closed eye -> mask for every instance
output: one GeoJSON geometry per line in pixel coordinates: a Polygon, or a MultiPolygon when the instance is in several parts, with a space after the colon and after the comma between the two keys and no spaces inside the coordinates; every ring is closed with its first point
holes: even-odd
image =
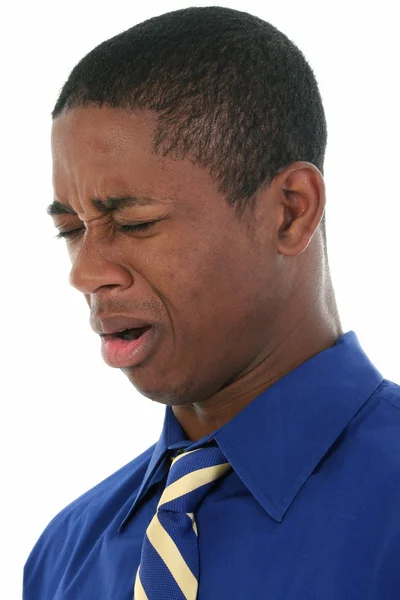
{"type": "MultiPolygon", "coordinates": [[[[122,232],[133,232],[146,231],[156,223],[158,222],[157,220],[149,222],[144,222],[133,225],[120,225],[119,229],[122,232]]],[[[78,228],[73,230],[65,231],[60,231],[55,237],[58,239],[65,238],[69,239],[73,237],[85,228],[78,228]]]]}
{"type": "Polygon", "coordinates": [[[70,238],[74,236],[76,234],[84,228],[80,228],[78,229],[71,230],[69,231],[60,231],[56,236],[55,235],[56,239],[66,238],[70,238]]]}
{"type": "Polygon", "coordinates": [[[135,225],[121,225],[119,229],[123,232],[131,232],[142,231],[146,231],[158,221],[153,221],[151,222],[145,222],[139,223],[135,225]]]}

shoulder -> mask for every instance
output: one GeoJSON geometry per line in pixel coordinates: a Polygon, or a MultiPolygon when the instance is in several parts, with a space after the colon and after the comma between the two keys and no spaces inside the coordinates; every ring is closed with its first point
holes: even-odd
{"type": "Polygon", "coordinates": [[[86,529],[90,529],[93,519],[110,519],[110,514],[116,515],[123,509],[125,504],[134,501],[133,493],[139,489],[154,450],[155,444],[144,452],[70,503],[51,519],[34,546],[26,562],[24,569],[24,600],[33,600],[39,597],[44,598],[51,597],[55,590],[51,589],[60,578],[65,567],[63,557],[68,557],[74,552],[77,541],[86,529]],[[53,559],[57,555],[57,562],[53,559]]]}
{"type": "Polygon", "coordinates": [[[398,507],[400,500],[400,385],[385,379],[368,399],[342,433],[338,464],[342,464],[341,473],[346,480],[346,484],[350,489],[354,489],[354,493],[367,505],[375,505],[376,510],[380,512],[385,511],[387,516],[391,515],[400,532],[400,520],[398,516],[398,507]]]}
{"type": "Polygon", "coordinates": [[[385,379],[367,402],[354,420],[353,437],[353,448],[357,448],[352,461],[352,455],[349,451],[348,480],[348,488],[356,489],[359,501],[358,512],[354,511],[352,524],[358,523],[360,529],[363,524],[366,533],[364,539],[375,545],[375,555],[374,580],[380,584],[379,598],[391,598],[399,595],[400,573],[398,566],[400,559],[400,517],[398,508],[400,504],[400,385],[385,379]]]}
{"type": "Polygon", "coordinates": [[[364,438],[377,452],[379,448],[388,453],[385,457],[388,461],[388,465],[394,461],[396,465],[400,465],[400,385],[386,379],[384,379],[379,387],[375,390],[374,394],[370,397],[359,414],[360,424],[363,423],[365,426],[363,430],[364,438]]]}
{"type": "Polygon", "coordinates": [[[393,406],[400,412],[400,385],[397,384],[389,380],[384,379],[381,385],[375,392],[375,396],[383,402],[387,402],[393,406]]]}
{"type": "MultiPolygon", "coordinates": [[[[343,499],[365,510],[369,507],[371,511],[392,518],[392,523],[396,522],[400,533],[400,520],[398,509],[400,498],[400,386],[388,380],[384,379],[357,412],[332,444],[315,470],[329,488],[330,494],[339,489],[343,499]]],[[[356,393],[356,382],[353,391],[356,393]]]]}
{"type": "Polygon", "coordinates": [[[384,379],[350,424],[349,428],[359,445],[360,449],[370,455],[370,460],[375,459],[382,462],[383,473],[390,468],[400,468],[400,386],[394,382],[384,379]]]}

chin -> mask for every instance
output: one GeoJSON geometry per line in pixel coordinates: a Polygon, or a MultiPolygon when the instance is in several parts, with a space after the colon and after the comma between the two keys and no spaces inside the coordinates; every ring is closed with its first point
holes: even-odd
{"type": "Polygon", "coordinates": [[[166,381],[165,377],[157,377],[145,375],[144,372],[140,373],[140,366],[128,367],[121,369],[138,392],[145,397],[155,402],[165,405],[169,405],[173,406],[191,403],[187,400],[190,396],[188,387],[184,385],[174,385],[170,382],[166,381]]]}

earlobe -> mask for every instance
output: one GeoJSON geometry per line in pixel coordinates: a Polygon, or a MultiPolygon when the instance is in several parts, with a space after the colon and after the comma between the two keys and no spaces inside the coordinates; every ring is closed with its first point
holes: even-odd
{"type": "Polygon", "coordinates": [[[318,169],[312,164],[304,162],[298,162],[291,165],[280,174],[281,179],[280,194],[280,223],[278,229],[278,251],[282,254],[288,256],[295,256],[301,254],[308,246],[322,218],[325,207],[325,188],[322,176],[318,169]]]}

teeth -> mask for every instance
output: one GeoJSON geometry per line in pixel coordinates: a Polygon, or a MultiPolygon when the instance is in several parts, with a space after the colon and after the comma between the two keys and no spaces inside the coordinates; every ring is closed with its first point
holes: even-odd
{"type": "Polygon", "coordinates": [[[118,332],[118,337],[125,340],[130,340],[139,338],[143,331],[143,328],[134,328],[132,329],[122,330],[122,332],[118,332]]]}

